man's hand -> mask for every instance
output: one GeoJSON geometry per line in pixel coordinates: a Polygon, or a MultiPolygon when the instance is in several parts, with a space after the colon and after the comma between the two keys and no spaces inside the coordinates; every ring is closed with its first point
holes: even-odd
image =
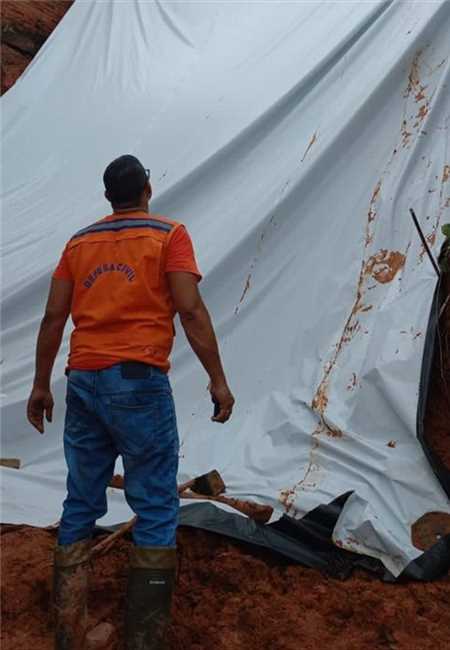
{"type": "Polygon", "coordinates": [[[54,403],[53,397],[50,390],[34,387],[30,396],[27,407],[27,416],[30,423],[42,434],[44,433],[44,412],[48,422],[52,422],[52,415],[54,403]]]}
{"type": "Polygon", "coordinates": [[[217,415],[211,418],[214,422],[224,423],[230,418],[235,400],[231,392],[226,383],[222,382],[223,383],[210,383],[209,388],[213,401],[218,403],[219,407],[219,411],[217,415]]]}

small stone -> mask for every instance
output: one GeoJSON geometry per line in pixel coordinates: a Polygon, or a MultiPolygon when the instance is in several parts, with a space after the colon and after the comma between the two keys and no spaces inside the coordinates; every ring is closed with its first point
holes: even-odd
{"type": "Polygon", "coordinates": [[[104,622],[96,626],[96,627],[89,631],[86,637],[86,646],[87,650],[95,650],[103,648],[112,648],[115,634],[115,629],[113,625],[104,622]]]}

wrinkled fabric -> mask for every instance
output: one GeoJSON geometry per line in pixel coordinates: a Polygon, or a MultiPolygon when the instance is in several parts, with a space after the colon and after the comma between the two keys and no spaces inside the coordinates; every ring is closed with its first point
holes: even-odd
{"type": "MultiPolygon", "coordinates": [[[[286,513],[297,518],[351,490],[333,534],[336,545],[378,558],[395,575],[422,553],[411,542],[411,525],[428,511],[450,512],[449,503],[417,439],[416,422],[422,354],[436,277],[410,219],[408,209],[414,208],[435,257],[442,243],[440,225],[449,219],[449,58],[450,4],[446,2],[167,2],[125,2],[76,2],[19,81],[3,98],[3,357],[3,456],[22,457],[21,472],[3,469],[3,521],[51,524],[58,518],[65,477],[62,443],[64,392],[63,372],[69,326],[54,369],[55,418],[44,437],[33,432],[25,420],[25,404],[32,379],[35,342],[51,271],[68,236],[91,223],[107,210],[100,177],[106,165],[119,154],[133,153],[150,167],[154,193],[151,209],[186,224],[194,240],[204,279],[201,290],[214,320],[230,384],[237,399],[232,421],[223,427],[211,422],[212,406],[206,388],[208,380],[178,326],[172,376],[180,433],[180,483],[217,467],[230,495],[274,507],[273,521],[286,513]]],[[[116,523],[131,518],[122,494],[108,489],[109,511],[101,523],[116,523]]]]}

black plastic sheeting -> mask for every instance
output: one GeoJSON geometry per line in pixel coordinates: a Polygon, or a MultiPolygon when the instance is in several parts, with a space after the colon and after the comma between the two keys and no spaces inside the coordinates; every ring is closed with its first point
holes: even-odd
{"type": "MultiPolygon", "coordinates": [[[[333,577],[343,579],[349,577],[355,568],[363,568],[375,574],[385,581],[392,582],[408,580],[429,581],[445,575],[450,568],[450,535],[444,537],[406,567],[397,579],[376,559],[349,552],[336,546],[332,541],[332,533],[344,505],[351,492],[346,492],[328,504],[318,506],[299,520],[285,515],[272,524],[262,525],[248,518],[226,512],[209,502],[186,505],[180,508],[179,525],[198,528],[239,540],[259,547],[263,547],[302,565],[320,570],[333,577]]],[[[436,339],[440,299],[440,283],[435,292],[426,336],[420,381],[417,420],[417,434],[428,460],[445,491],[450,497],[450,472],[427,445],[424,436],[424,420],[436,339]]],[[[107,530],[115,530],[120,526],[115,526],[107,530]]]]}
{"type": "MultiPolygon", "coordinates": [[[[450,499],[450,471],[428,445],[425,436],[425,418],[427,402],[431,383],[431,378],[434,355],[439,353],[437,344],[439,335],[439,312],[444,299],[441,288],[443,283],[439,280],[435,289],[426,336],[421,371],[416,425],[417,435],[426,456],[435,474],[447,495],[450,499]]],[[[407,578],[418,580],[433,580],[445,574],[450,568],[450,535],[447,535],[407,566],[398,579],[407,578]]]]}
{"type": "MultiPolygon", "coordinates": [[[[243,516],[226,512],[210,502],[189,504],[180,508],[179,519],[179,526],[189,526],[229,537],[255,546],[262,547],[302,565],[320,570],[333,577],[344,579],[350,576],[356,566],[362,567],[383,577],[385,572],[383,565],[377,560],[349,552],[334,545],[331,539],[332,532],[344,504],[351,492],[347,492],[327,505],[321,505],[311,511],[301,519],[295,519],[286,515],[274,523],[265,525],[243,516]]],[[[116,531],[120,525],[106,528],[97,527],[97,534],[101,531],[116,531]]]]}
{"type": "Polygon", "coordinates": [[[441,293],[441,283],[439,280],[434,295],[424,348],[419,389],[419,394],[417,416],[417,436],[421,444],[429,462],[447,495],[450,499],[450,472],[430,447],[428,446],[424,436],[425,426],[425,415],[427,402],[431,380],[431,374],[434,355],[439,353],[437,346],[439,331],[438,327],[439,313],[443,300],[441,293]]]}
{"type": "MultiPolygon", "coordinates": [[[[302,565],[319,570],[334,578],[345,579],[349,577],[355,568],[362,568],[373,573],[385,581],[392,582],[410,579],[424,581],[432,580],[444,575],[450,569],[450,536],[445,537],[418,558],[409,564],[397,579],[378,560],[370,557],[349,552],[334,545],[332,541],[332,533],[342,508],[351,492],[342,495],[327,505],[321,505],[311,511],[301,519],[295,519],[286,515],[272,524],[263,525],[243,516],[226,512],[209,502],[190,504],[180,508],[179,525],[198,528],[239,540],[252,545],[265,548],[302,565]]],[[[118,525],[107,529],[111,531],[118,529],[118,525]]]]}

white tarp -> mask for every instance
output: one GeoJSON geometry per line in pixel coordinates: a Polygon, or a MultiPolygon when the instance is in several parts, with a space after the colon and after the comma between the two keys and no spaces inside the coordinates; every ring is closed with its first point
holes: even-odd
{"type": "MultiPolygon", "coordinates": [[[[416,410],[424,338],[436,279],[409,217],[408,208],[416,209],[435,254],[440,246],[440,224],[449,217],[449,62],[450,4],[446,2],[183,2],[141,1],[76,2],[18,83],[3,97],[3,432],[2,455],[22,458],[22,470],[2,470],[3,521],[46,525],[58,520],[65,481],[62,441],[67,337],[54,371],[56,419],[41,438],[25,420],[25,405],[33,375],[35,341],[52,270],[68,237],[108,213],[100,178],[107,163],[122,153],[134,153],[151,169],[155,197],[152,209],[188,224],[205,278],[201,288],[218,330],[225,366],[238,403],[231,423],[222,427],[210,422],[212,407],[205,389],[208,381],[179,329],[172,374],[182,443],[180,480],[218,467],[231,494],[274,506],[274,520],[287,511],[296,518],[352,489],[334,532],[335,542],[379,559],[396,575],[421,552],[411,544],[410,525],[427,511],[450,511],[449,503],[416,438],[416,410]]],[[[121,493],[113,491],[106,523],[114,523],[131,517],[121,493]]]]}

